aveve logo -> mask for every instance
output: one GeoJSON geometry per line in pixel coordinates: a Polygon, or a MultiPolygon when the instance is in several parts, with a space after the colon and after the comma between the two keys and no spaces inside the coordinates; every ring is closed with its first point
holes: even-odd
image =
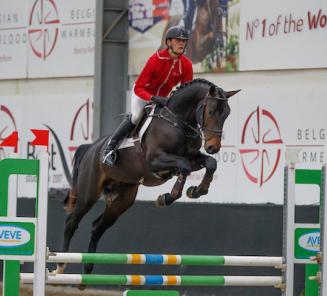
{"type": "Polygon", "coordinates": [[[23,245],[29,242],[31,238],[30,233],[24,229],[20,227],[18,227],[11,225],[4,225],[0,226],[0,247],[18,247],[23,245]]]}
{"type": "Polygon", "coordinates": [[[311,251],[318,252],[320,249],[320,232],[316,231],[315,232],[307,233],[301,236],[298,241],[300,247],[301,247],[306,250],[311,251]]]}
{"type": "Polygon", "coordinates": [[[242,130],[241,147],[240,152],[242,164],[246,177],[252,182],[262,187],[274,174],[280,161],[282,140],[279,125],[274,115],[269,111],[258,106],[246,119],[242,130]]]}
{"type": "Polygon", "coordinates": [[[29,28],[28,33],[29,41],[32,51],[35,55],[37,57],[43,60],[45,60],[53,51],[57,42],[59,33],[59,25],[60,23],[58,11],[56,4],[54,0],[36,0],[33,5],[30,13],[29,22],[29,28]]]}

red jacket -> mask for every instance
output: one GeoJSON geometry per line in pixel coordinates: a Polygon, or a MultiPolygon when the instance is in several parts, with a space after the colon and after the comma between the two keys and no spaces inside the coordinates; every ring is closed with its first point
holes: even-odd
{"type": "Polygon", "coordinates": [[[135,83],[134,91],[136,95],[144,100],[149,101],[153,95],[168,96],[174,86],[180,83],[185,83],[193,79],[193,70],[191,61],[186,56],[182,55],[175,59],[171,58],[167,49],[156,52],[149,58],[140,75],[135,83]]]}

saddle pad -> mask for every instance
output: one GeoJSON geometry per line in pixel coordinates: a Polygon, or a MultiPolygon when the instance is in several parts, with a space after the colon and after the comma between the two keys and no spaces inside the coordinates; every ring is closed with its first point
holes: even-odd
{"type": "Polygon", "coordinates": [[[148,117],[141,128],[139,132],[138,138],[131,138],[133,137],[124,138],[124,139],[119,146],[118,150],[121,149],[130,147],[135,146],[133,142],[142,141],[143,136],[148,128],[153,118],[151,115],[153,115],[155,110],[155,107],[153,107],[148,117]]]}

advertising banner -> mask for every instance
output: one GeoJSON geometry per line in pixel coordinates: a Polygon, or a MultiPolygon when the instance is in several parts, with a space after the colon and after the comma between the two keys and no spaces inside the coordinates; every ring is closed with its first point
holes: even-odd
{"type": "MultiPolygon", "coordinates": [[[[308,89],[304,84],[288,88],[275,86],[273,92],[266,87],[255,86],[246,88],[230,99],[231,115],[226,119],[221,151],[213,156],[217,161],[218,167],[208,193],[196,200],[186,198],[186,189],[190,186],[195,186],[200,183],[205,173],[204,169],[193,173],[188,177],[181,201],[188,202],[232,203],[243,204],[266,203],[283,204],[284,168],[286,161],[286,152],[291,150],[298,156],[298,167],[319,169],[324,161],[324,149],[327,135],[325,113],[327,106],[324,88],[308,89]]],[[[8,136],[14,129],[19,131],[19,156],[30,158],[36,157],[37,150],[28,143],[33,137],[29,128],[50,129],[50,188],[69,188],[69,173],[72,169],[71,162],[77,147],[83,143],[91,142],[92,124],[92,95],[82,94],[81,95],[25,96],[0,97],[0,112],[1,140],[8,136]]],[[[140,186],[137,199],[142,200],[155,201],[159,195],[171,191],[176,178],[173,178],[162,186],[152,187],[140,186]]],[[[296,185],[297,204],[314,204],[319,202],[319,188],[311,185],[296,185]]],[[[19,186],[20,196],[35,196],[35,177],[23,176],[24,186],[19,186]]],[[[8,148],[1,148],[0,153],[1,158],[8,156],[8,148]]]]}
{"type": "Polygon", "coordinates": [[[238,50],[239,0],[203,0],[199,1],[161,0],[129,0],[129,70],[130,74],[139,74],[146,61],[156,50],[166,48],[165,39],[165,33],[171,26],[178,25],[183,25],[191,37],[188,43],[186,54],[191,60],[194,65],[194,70],[198,72],[225,71],[233,71],[237,69],[238,50]]]}
{"type": "Polygon", "coordinates": [[[51,1],[43,0],[33,0],[23,1],[15,0],[11,1],[7,0],[0,0],[1,13],[0,14],[0,79],[56,77],[77,76],[92,76],[94,72],[95,18],[95,0],[77,0],[65,1],[55,0],[51,1]]]}
{"type": "MultiPolygon", "coordinates": [[[[221,151],[213,156],[217,161],[218,167],[208,194],[196,200],[186,198],[186,188],[199,185],[204,175],[205,169],[192,173],[187,180],[181,201],[248,204],[257,203],[262,204],[267,203],[282,204],[284,196],[284,167],[287,160],[285,155],[287,151],[291,151],[297,155],[299,168],[307,168],[320,169],[324,161],[324,149],[327,135],[325,115],[325,109],[327,105],[325,98],[326,91],[318,88],[314,90],[301,86],[289,89],[274,86],[274,91],[268,91],[266,87],[254,86],[243,90],[230,99],[231,115],[227,118],[224,128],[224,134],[221,151]]],[[[319,202],[319,188],[311,185],[296,185],[297,204],[315,204],[319,202]]],[[[140,199],[155,200],[161,194],[171,192],[176,178],[174,178],[162,186],[149,188],[141,187],[138,195],[140,199]]]]}
{"type": "Polygon", "coordinates": [[[240,70],[286,69],[297,68],[323,68],[327,67],[327,2],[323,0],[315,0],[311,1],[301,0],[289,0],[285,1],[281,0],[273,1],[251,0],[241,1],[240,42],[240,70]]]}
{"type": "Polygon", "coordinates": [[[282,69],[325,68],[327,64],[327,2],[323,0],[308,1],[304,0],[271,1],[253,0],[202,0],[198,1],[158,0],[130,0],[129,21],[130,48],[129,69],[130,74],[139,74],[148,58],[156,51],[165,47],[165,34],[168,28],[174,25],[184,25],[190,36],[185,54],[192,60],[195,72],[221,72],[236,71],[282,69]]]}
{"type": "Polygon", "coordinates": [[[27,260],[31,261],[34,260],[36,233],[36,224],[37,222],[35,218],[27,218],[23,217],[17,218],[16,217],[12,218],[0,217],[0,260],[27,260]]]}
{"type": "MultiPolygon", "coordinates": [[[[35,138],[30,129],[49,129],[50,135],[49,154],[50,152],[50,165],[49,188],[69,188],[69,176],[71,172],[73,155],[78,146],[84,143],[91,142],[92,130],[92,119],[93,115],[92,110],[92,95],[83,94],[75,95],[22,96],[0,97],[0,122],[1,130],[0,139],[1,141],[12,133],[13,130],[17,130],[19,134],[19,144],[18,153],[20,157],[25,158],[33,159],[37,157],[37,149],[29,143],[35,138]]],[[[36,190],[35,176],[19,176],[18,196],[23,197],[35,197],[36,190]]],[[[0,158],[8,157],[12,148],[4,148],[0,147],[0,158]]]]}
{"type": "Polygon", "coordinates": [[[45,1],[30,1],[29,12],[28,37],[29,41],[28,52],[28,77],[49,77],[82,76],[89,76],[94,74],[95,18],[95,0],[45,1]]]}
{"type": "Polygon", "coordinates": [[[28,14],[27,16],[28,1],[12,0],[13,1],[0,0],[0,5],[1,9],[0,16],[0,79],[22,78],[26,78],[27,72],[27,32],[28,14]]]}

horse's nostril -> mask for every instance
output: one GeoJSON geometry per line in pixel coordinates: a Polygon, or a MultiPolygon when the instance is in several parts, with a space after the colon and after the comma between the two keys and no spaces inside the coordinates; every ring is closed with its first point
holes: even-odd
{"type": "Polygon", "coordinates": [[[207,153],[212,154],[219,152],[220,149],[221,148],[213,145],[211,145],[207,147],[206,150],[207,153]]]}

